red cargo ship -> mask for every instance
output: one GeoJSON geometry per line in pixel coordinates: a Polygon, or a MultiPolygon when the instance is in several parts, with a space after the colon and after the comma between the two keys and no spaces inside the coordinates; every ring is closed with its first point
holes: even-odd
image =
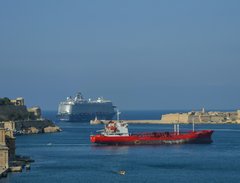
{"type": "Polygon", "coordinates": [[[212,130],[207,130],[195,131],[193,127],[193,131],[182,133],[179,132],[179,124],[175,124],[174,127],[174,132],[155,132],[145,133],[129,134],[128,131],[128,126],[126,123],[117,121],[117,122],[110,121],[109,123],[105,125],[105,129],[101,130],[101,134],[93,135],[89,136],[92,143],[100,144],[115,145],[145,145],[150,144],[148,145],[163,144],[175,144],[198,143],[202,143],[207,144],[212,142],[211,137],[211,136],[213,132],[212,130]]]}

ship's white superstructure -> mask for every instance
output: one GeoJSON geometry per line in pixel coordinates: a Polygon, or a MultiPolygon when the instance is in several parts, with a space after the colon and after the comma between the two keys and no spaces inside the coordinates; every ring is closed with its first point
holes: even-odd
{"type": "Polygon", "coordinates": [[[58,115],[60,120],[71,121],[88,121],[92,120],[97,117],[98,119],[105,120],[111,120],[115,114],[116,113],[114,109],[115,107],[110,100],[106,100],[102,97],[97,98],[97,100],[93,100],[89,99],[88,100],[84,99],[84,98],[80,92],[73,98],[68,96],[66,101],[60,102],[58,109],[58,115]]]}

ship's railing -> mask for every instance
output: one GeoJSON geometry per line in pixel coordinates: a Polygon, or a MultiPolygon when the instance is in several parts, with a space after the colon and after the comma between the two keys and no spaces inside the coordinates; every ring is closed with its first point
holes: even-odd
{"type": "MultiPolygon", "coordinates": [[[[143,132],[141,133],[134,133],[130,135],[132,135],[140,137],[147,137],[145,136],[152,137],[168,137],[173,136],[178,134],[175,132],[143,132]]],[[[181,134],[185,134],[190,132],[181,132],[181,134]]]]}

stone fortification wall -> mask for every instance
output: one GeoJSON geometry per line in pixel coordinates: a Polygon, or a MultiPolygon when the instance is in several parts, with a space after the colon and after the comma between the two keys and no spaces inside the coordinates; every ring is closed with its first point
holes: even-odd
{"type": "Polygon", "coordinates": [[[16,145],[15,144],[16,139],[15,137],[6,135],[6,145],[8,148],[9,149],[8,156],[9,161],[13,161],[15,158],[16,145]]]}
{"type": "Polygon", "coordinates": [[[238,112],[232,112],[234,113],[229,113],[228,117],[231,119],[235,120],[240,119],[240,113],[239,115],[239,119],[238,116],[238,112]]]}
{"type": "Polygon", "coordinates": [[[15,129],[15,123],[11,121],[7,121],[9,122],[1,122],[1,127],[2,125],[5,132],[5,144],[8,148],[8,158],[11,162],[12,161],[15,159],[15,148],[16,150],[15,142],[15,138],[13,132],[15,129]]]}
{"type": "Polygon", "coordinates": [[[178,120],[179,116],[179,114],[178,113],[174,114],[170,113],[172,114],[166,114],[162,115],[161,119],[162,121],[171,122],[172,121],[173,122],[178,120]]]}
{"type": "Polygon", "coordinates": [[[214,122],[218,123],[225,122],[240,122],[240,110],[239,110],[236,112],[196,112],[182,113],[168,114],[162,115],[162,119],[161,120],[165,122],[171,122],[178,121],[182,123],[192,123],[193,121],[196,122],[214,122]]]}
{"type": "Polygon", "coordinates": [[[5,132],[4,128],[0,128],[0,146],[5,146],[5,132]]]}
{"type": "Polygon", "coordinates": [[[0,105],[0,121],[16,120],[23,119],[28,119],[28,112],[26,106],[22,106],[8,105],[0,105]]]}
{"type": "Polygon", "coordinates": [[[202,114],[200,115],[199,116],[200,122],[207,122],[211,121],[211,116],[207,114],[202,114]]]}
{"type": "Polygon", "coordinates": [[[8,163],[8,148],[5,146],[0,146],[0,172],[5,170],[8,169],[9,164],[8,163]]]}
{"type": "Polygon", "coordinates": [[[10,154],[14,154],[15,150],[14,144],[12,143],[14,139],[12,139],[13,135],[13,131],[15,135],[16,134],[26,134],[41,133],[58,132],[62,130],[51,121],[46,119],[42,119],[41,114],[41,110],[39,107],[35,107],[27,109],[27,107],[23,105],[14,105],[10,104],[8,105],[0,105],[0,121],[3,128],[8,129],[6,132],[9,137],[8,140],[8,145],[13,147],[10,148],[13,150],[10,154]]]}
{"type": "Polygon", "coordinates": [[[210,117],[209,121],[216,122],[221,122],[226,121],[226,117],[222,115],[217,115],[215,116],[210,116],[210,117]]]}
{"type": "Polygon", "coordinates": [[[176,114],[171,113],[173,114],[168,114],[162,115],[162,116],[161,120],[167,122],[176,122],[178,121],[182,123],[187,123],[189,121],[189,117],[188,113],[174,113],[176,114]]]}
{"type": "Polygon", "coordinates": [[[8,161],[8,147],[6,145],[5,133],[5,129],[4,128],[0,128],[0,172],[4,171],[4,170],[8,169],[9,164],[8,163],[9,159],[8,161]]]}
{"type": "Polygon", "coordinates": [[[27,108],[24,104],[24,99],[21,97],[16,99],[10,100],[10,99],[6,97],[4,98],[0,98],[0,121],[10,121],[23,120],[34,119],[32,120],[41,119],[41,111],[40,107],[34,107],[27,109],[27,108]]]}
{"type": "Polygon", "coordinates": [[[189,121],[187,121],[191,123],[194,122],[201,122],[202,120],[200,115],[189,115],[189,121]]]}
{"type": "Polygon", "coordinates": [[[237,110],[236,119],[237,123],[240,123],[240,110],[237,110]]]}
{"type": "Polygon", "coordinates": [[[1,122],[0,124],[6,131],[6,135],[11,136],[13,136],[13,132],[15,129],[15,122],[13,121],[3,121],[5,122],[1,122]]]}
{"type": "Polygon", "coordinates": [[[40,119],[41,117],[42,116],[40,107],[30,107],[32,108],[28,108],[29,116],[30,119],[40,119]]]}
{"type": "Polygon", "coordinates": [[[236,116],[237,120],[240,120],[240,110],[237,110],[237,115],[236,116]]]}

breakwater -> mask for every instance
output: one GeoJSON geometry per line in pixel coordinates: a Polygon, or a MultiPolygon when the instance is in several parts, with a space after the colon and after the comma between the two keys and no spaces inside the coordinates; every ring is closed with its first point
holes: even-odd
{"type": "MultiPolygon", "coordinates": [[[[172,124],[176,123],[183,124],[192,124],[192,122],[183,122],[171,121],[155,120],[123,120],[127,123],[132,124],[172,124]]],[[[200,124],[240,124],[239,122],[234,121],[220,122],[216,122],[208,121],[206,122],[195,122],[193,123],[200,124]]]]}
{"type": "MultiPolygon", "coordinates": [[[[129,124],[172,124],[176,123],[183,124],[192,124],[192,122],[188,121],[190,122],[186,122],[180,121],[181,122],[175,121],[171,121],[155,120],[122,120],[125,122],[129,124]]],[[[240,124],[240,122],[232,121],[219,122],[215,122],[209,121],[203,122],[197,121],[199,122],[193,122],[196,124],[240,124]]],[[[91,122],[90,124],[94,125],[95,124],[105,124],[109,122],[109,121],[102,120],[98,120],[98,121],[91,122]]]]}

